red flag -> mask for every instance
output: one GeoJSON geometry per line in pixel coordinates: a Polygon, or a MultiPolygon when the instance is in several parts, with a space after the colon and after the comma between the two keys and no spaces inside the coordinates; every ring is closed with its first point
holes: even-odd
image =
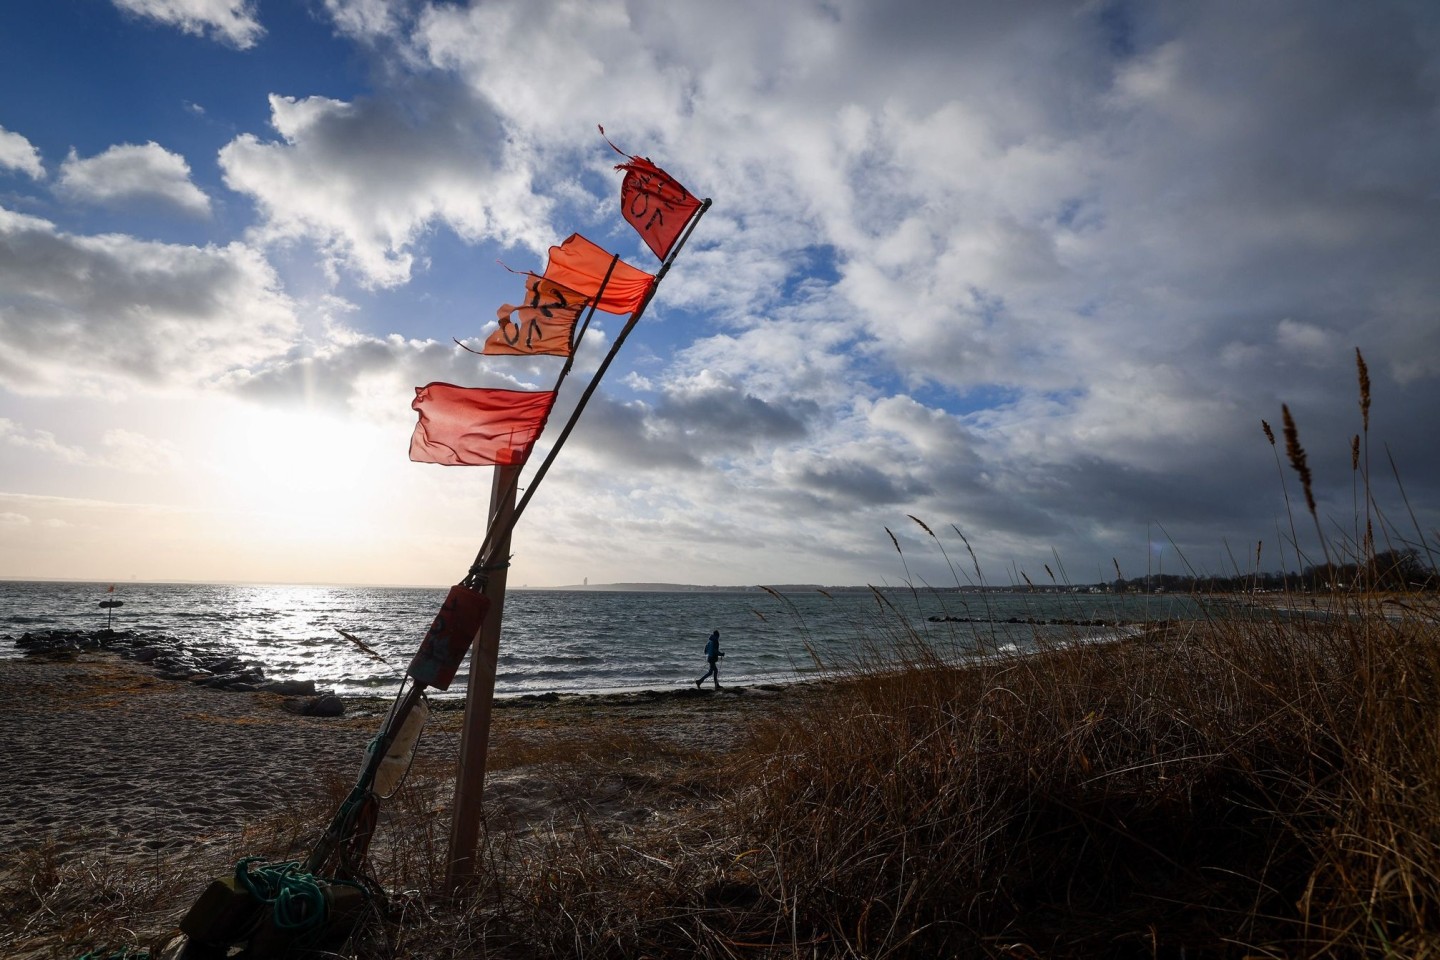
{"type": "Polygon", "coordinates": [[[621,188],[621,207],[623,216],[633,226],[653,252],[663,261],[669,254],[678,237],[701,204],[686,188],[647,158],[630,155],[629,162],[617,165],[615,169],[626,171],[621,188]]]}
{"type": "Polygon", "coordinates": [[[554,391],[536,392],[458,387],[444,382],[417,388],[412,407],[420,415],[410,443],[411,461],[449,465],[519,465],[525,463],[545,423],[555,399],[554,391]]]}
{"type": "Polygon", "coordinates": [[[573,234],[559,246],[550,248],[548,264],[544,277],[596,301],[597,309],[623,315],[635,312],[644,300],[655,279],[652,275],[625,263],[578,234],[573,234]],[[610,275],[601,295],[600,288],[608,270],[610,275]],[[613,258],[614,270],[610,271],[613,258]]]}
{"type": "Polygon", "coordinates": [[[573,349],[572,340],[574,328],[582,311],[588,302],[585,297],[546,278],[530,274],[526,281],[527,296],[523,306],[505,304],[497,312],[499,327],[485,342],[483,353],[487,355],[546,355],[569,356],[573,349]]]}

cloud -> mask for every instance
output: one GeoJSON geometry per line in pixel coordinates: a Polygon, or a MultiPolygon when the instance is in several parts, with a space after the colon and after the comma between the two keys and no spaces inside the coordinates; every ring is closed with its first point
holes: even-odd
{"type": "MultiPolygon", "coordinates": [[[[648,155],[715,204],[661,292],[662,345],[634,360],[629,395],[598,395],[575,437],[574,468],[602,486],[595,510],[628,508],[720,543],[758,516],[768,532],[847,565],[863,554],[851,526],[880,528],[903,509],[953,521],[985,540],[984,550],[1047,557],[1051,546],[1105,552],[1173,507],[1174,533],[1201,540],[1264,524],[1275,499],[1257,420],[1299,403],[1316,435],[1350,436],[1354,404],[1345,394],[1353,345],[1364,348],[1379,390],[1427,409],[1440,399],[1433,171],[1440,162],[1434,126],[1440,34],[1432,15],[1399,4],[1363,17],[1339,4],[1234,7],[1011,4],[983,9],[741,3],[682,11],[651,3],[491,3],[330,6],[343,30],[393,43],[407,69],[427,66],[423,89],[404,80],[364,101],[279,101],[274,120],[284,142],[235,141],[236,186],[258,197],[271,236],[316,238],[338,264],[384,286],[412,277],[428,224],[534,246],[549,222],[613,223],[612,156],[583,142],[598,120],[621,146],[648,155]],[[445,162],[408,159],[442,115],[470,130],[473,110],[495,137],[478,170],[513,170],[526,191],[555,200],[482,223],[433,187],[445,162]],[[397,188],[347,136],[413,171],[397,188]],[[571,180],[544,173],[581,167],[571,180]]],[[[435,136],[438,158],[465,155],[449,132],[435,136]]],[[[1427,465],[1435,456],[1413,441],[1406,452],[1427,465]]]]}
{"type": "Polygon", "coordinates": [[[190,167],[182,156],[168,151],[153,141],[142,145],[125,144],[113,146],[97,156],[82,159],[72,150],[60,169],[56,189],[74,199],[112,206],[140,202],[156,202],[174,207],[190,215],[207,216],[210,211],[210,199],[190,181],[190,167]]]}
{"type": "Polygon", "coordinates": [[[430,227],[443,223],[468,242],[492,239],[542,250],[552,241],[545,220],[551,202],[533,191],[531,168],[504,153],[504,131],[487,105],[455,88],[418,82],[386,99],[359,99],[350,103],[326,98],[270,96],[273,127],[282,139],[266,142],[251,134],[242,135],[220,150],[220,161],[228,187],[254,197],[264,220],[256,236],[267,243],[308,238],[324,249],[332,267],[349,269],[366,286],[388,287],[410,279],[420,238],[430,227]]]}
{"type": "Polygon", "coordinates": [[[149,437],[129,430],[116,428],[105,431],[101,439],[101,451],[93,452],[80,446],[61,443],[51,431],[25,428],[9,419],[0,418],[0,443],[24,451],[27,456],[39,456],[68,465],[99,467],[135,474],[162,475],[182,463],[182,455],[174,443],[168,440],[149,437]]]}
{"type": "Polygon", "coordinates": [[[76,464],[85,462],[87,458],[82,448],[60,444],[52,432],[40,430],[28,431],[10,419],[0,418],[0,441],[8,446],[22,449],[31,454],[38,454],[63,463],[76,464]]]}
{"type": "Polygon", "coordinates": [[[295,278],[319,249],[329,287],[290,302],[254,247],[153,247],[125,238],[74,237],[43,221],[0,214],[0,363],[3,382],[56,390],[60,355],[87,373],[147,384],[204,382],[267,405],[322,407],[403,429],[411,389],[430,380],[543,387],[554,368],[528,361],[491,362],[385,325],[411,282],[421,300],[436,236],[543,249],[576,228],[628,257],[647,254],[615,214],[616,161],[593,125],[715,200],[606,388],[598,393],[535,509],[556,555],[578,558],[620,541],[643,563],[713,582],[702,562],[783,580],[785,565],[864,580],[891,548],[878,532],[909,513],[966,530],[991,569],[1071,550],[1108,561],[1160,521],[1186,548],[1271,534],[1282,499],[1258,421],[1291,404],[1342,514],[1349,494],[1348,443],[1356,428],[1352,348],[1364,349],[1375,385],[1377,434],[1385,428],[1415,502],[1436,495],[1440,464],[1421,417],[1440,402],[1440,229],[1436,229],[1440,24],[1424,5],[1351,6],[1329,2],[955,5],[861,3],[670,5],[647,1],[445,3],[324,0],[337,33],[360,42],[373,86],[363,97],[271,96],[271,129],[236,136],[219,155],[227,186],[255,202],[256,222],[246,238],[295,278]],[[231,282],[212,309],[167,300],[123,271],[148,269],[157,250],[192,287],[231,282]],[[155,346],[125,354],[114,306],[142,339],[169,325],[211,336],[203,360],[179,353],[142,367],[155,346]],[[220,300],[237,318],[234,331],[218,321],[220,300]]]}
{"type": "Polygon", "coordinates": [[[184,33],[197,36],[210,36],[222,43],[242,50],[252,48],[266,32],[256,18],[255,4],[250,0],[112,0],[118,8],[129,13],[177,27],[184,33]]]}
{"type": "Polygon", "coordinates": [[[38,150],[23,136],[0,127],[0,169],[9,169],[21,172],[36,180],[44,180],[45,173],[38,150]]]}
{"type": "Polygon", "coordinates": [[[325,8],[341,33],[362,40],[373,40],[390,37],[396,33],[409,5],[405,0],[324,0],[325,8]]]}
{"type": "Polygon", "coordinates": [[[175,443],[167,439],[151,437],[134,431],[118,428],[108,430],[103,434],[101,442],[104,452],[97,460],[100,465],[130,473],[148,475],[164,475],[176,468],[183,460],[183,454],[175,443]]]}
{"type": "Polygon", "coordinates": [[[298,328],[292,302],[282,294],[274,271],[255,250],[241,243],[200,247],[144,241],[120,235],[83,236],[66,233],[48,221],[0,209],[0,385],[25,394],[66,395],[190,387],[287,351],[298,328]]]}

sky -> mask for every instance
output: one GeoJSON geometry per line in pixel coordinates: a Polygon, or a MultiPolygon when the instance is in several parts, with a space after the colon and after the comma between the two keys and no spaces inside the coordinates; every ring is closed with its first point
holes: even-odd
{"type": "MultiPolygon", "coordinates": [[[[1355,541],[1364,474],[1375,497],[1380,547],[1440,541],[1440,7],[1429,1],[1063,2],[568,0],[62,0],[15,5],[0,28],[0,509],[0,578],[443,584],[463,578],[483,535],[493,469],[410,463],[414,387],[433,382],[546,390],[554,381],[550,360],[468,354],[522,289],[513,270],[542,272],[549,247],[576,231],[646,271],[659,264],[620,215],[618,157],[596,128],[712,202],[532,500],[514,535],[511,586],[650,581],[710,584],[1089,583],[1121,576],[1293,569],[1355,541]],[[1281,405],[1290,408],[1314,478],[1318,525],[1285,458],[1281,405]],[[1357,348],[1372,381],[1368,431],[1357,396],[1357,348]],[[1352,468],[1352,438],[1362,434],[1361,475],[1352,468]]],[[[598,313],[522,484],[526,484],[623,320],[598,313]]]]}

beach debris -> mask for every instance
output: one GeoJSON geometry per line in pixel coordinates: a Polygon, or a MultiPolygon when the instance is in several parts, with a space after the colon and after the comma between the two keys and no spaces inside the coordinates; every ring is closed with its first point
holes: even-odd
{"type": "Polygon", "coordinates": [[[336,632],[340,634],[342,637],[356,646],[368,655],[379,662],[389,665],[389,661],[378,652],[354,635],[342,629],[336,628],[336,632]]]}

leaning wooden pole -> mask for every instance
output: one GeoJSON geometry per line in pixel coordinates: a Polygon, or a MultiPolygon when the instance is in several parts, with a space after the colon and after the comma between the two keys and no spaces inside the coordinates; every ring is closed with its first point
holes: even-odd
{"type": "MultiPolygon", "coordinates": [[[[483,592],[489,601],[489,608],[471,647],[464,719],[462,730],[447,861],[447,885],[453,889],[473,876],[489,741],[489,735],[507,576],[506,564],[502,562],[488,573],[483,592]]],[[[489,528],[506,531],[495,543],[492,555],[507,558],[509,554],[511,519],[514,512],[519,466],[496,466],[492,483],[489,528]]]]}

